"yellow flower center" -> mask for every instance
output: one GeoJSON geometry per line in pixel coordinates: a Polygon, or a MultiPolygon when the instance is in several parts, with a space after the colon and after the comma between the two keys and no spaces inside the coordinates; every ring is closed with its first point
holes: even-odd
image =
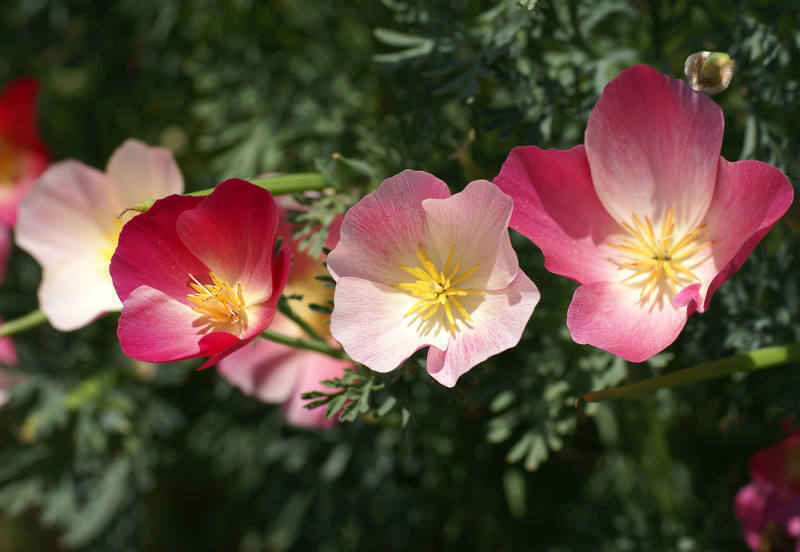
{"type": "Polygon", "coordinates": [[[205,323],[210,327],[220,324],[235,325],[241,330],[245,329],[247,320],[244,299],[241,284],[236,284],[235,288],[218,278],[214,273],[210,271],[209,275],[213,283],[208,284],[201,284],[193,275],[189,275],[193,282],[189,286],[198,293],[187,295],[187,299],[193,304],[192,310],[201,315],[199,321],[205,323]]]}
{"type": "Polygon", "coordinates": [[[451,270],[455,249],[454,244],[441,271],[436,267],[423,247],[419,245],[416,256],[419,261],[419,266],[413,268],[403,265],[398,266],[416,278],[415,281],[396,284],[392,287],[408,291],[412,296],[420,298],[403,316],[407,317],[412,315],[421,316],[422,321],[429,319],[442,309],[448,322],[450,333],[455,335],[456,327],[456,317],[459,316],[468,323],[472,323],[472,319],[457,298],[469,295],[481,295],[485,292],[479,290],[459,288],[455,286],[465,280],[479,268],[479,263],[458,276],[461,265],[461,259],[457,260],[451,270]]]}
{"type": "Polygon", "coordinates": [[[114,217],[114,223],[110,232],[105,234],[106,241],[103,247],[98,251],[101,259],[101,265],[107,270],[118,243],[120,233],[124,225],[133,216],[126,216],[122,217],[114,217]]]}
{"type": "Polygon", "coordinates": [[[636,214],[632,215],[632,224],[623,223],[624,228],[631,234],[619,243],[609,243],[610,246],[624,253],[624,259],[615,262],[620,270],[632,272],[621,281],[641,286],[640,300],[649,301],[654,292],[658,291],[656,298],[669,289],[673,295],[681,288],[698,281],[698,277],[690,270],[700,262],[692,258],[696,253],[710,246],[712,241],[700,242],[700,236],[706,225],[700,225],[681,236],[676,236],[676,230],[674,208],[669,207],[659,233],[656,232],[649,218],[645,216],[643,222],[636,214]]]}
{"type": "Polygon", "coordinates": [[[0,136],[0,187],[3,187],[12,185],[20,170],[20,161],[18,151],[7,140],[0,136]]]}

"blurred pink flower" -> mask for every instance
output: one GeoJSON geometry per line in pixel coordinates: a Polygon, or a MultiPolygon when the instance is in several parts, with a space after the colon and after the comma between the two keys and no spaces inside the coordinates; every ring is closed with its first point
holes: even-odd
{"type": "Polygon", "coordinates": [[[0,282],[3,277],[12,245],[10,230],[16,222],[18,204],[48,164],[50,155],[48,150],[39,137],[36,110],[36,102],[39,88],[37,79],[31,78],[21,78],[8,83],[0,93],[0,282]]]}
{"type": "Polygon", "coordinates": [[[36,111],[36,102],[39,88],[38,81],[33,78],[20,78],[8,84],[0,93],[0,223],[13,228],[17,218],[17,206],[37,178],[45,169],[49,161],[50,153],[39,136],[36,111]]]}
{"type": "MultiPolygon", "coordinates": [[[[7,390],[20,380],[19,376],[13,374],[8,372],[7,368],[15,366],[18,362],[16,350],[11,337],[0,338],[0,407],[8,400],[7,390]]],[[[2,325],[2,319],[0,319],[0,325],[2,325]]]]}
{"type": "MultiPolygon", "coordinates": [[[[220,361],[218,368],[223,377],[246,393],[266,403],[281,404],[287,421],[291,424],[303,427],[328,427],[334,423],[335,419],[323,418],[324,408],[306,409],[300,395],[305,392],[321,388],[319,381],[341,376],[345,367],[351,363],[311,351],[294,348],[263,339],[258,339],[251,345],[246,346],[220,361]]],[[[315,259],[299,249],[300,238],[292,238],[293,228],[288,219],[288,209],[300,208],[291,202],[291,198],[283,197],[279,202],[279,221],[278,234],[289,247],[293,256],[292,269],[284,291],[285,295],[303,295],[302,302],[292,301],[291,305],[320,335],[328,337],[329,344],[337,344],[330,336],[328,316],[308,308],[308,303],[325,304],[333,295],[332,289],[326,288],[314,277],[325,270],[320,259],[315,259]]],[[[282,313],[277,312],[270,328],[279,333],[294,337],[306,337],[302,329],[282,313]]],[[[332,249],[338,240],[341,216],[331,224],[325,246],[332,249]]]]}
{"type": "Polygon", "coordinates": [[[331,320],[332,333],[351,358],[379,372],[390,372],[418,349],[428,346],[427,371],[438,382],[450,388],[455,385],[459,377],[484,360],[517,344],[540,296],[536,287],[519,268],[516,254],[511,246],[507,226],[512,209],[512,199],[487,181],[473,181],[461,192],[451,196],[446,184],[429,173],[407,170],[384,181],[377,191],[364,197],[344,215],[339,244],[328,256],[328,268],[336,281],[334,309],[331,320]]]}
{"type": "Polygon", "coordinates": [[[567,324],[575,342],[594,345],[635,363],[646,360],[674,342],[692,313],[707,309],[713,293],[744,263],[756,245],[786,211],[794,197],[791,183],[777,168],[757,161],[728,162],[720,156],[724,122],[720,108],[704,94],[693,92],[687,84],[640,65],[626,70],[606,86],[590,116],[585,135],[585,145],[566,150],[542,150],[532,145],[514,148],[494,182],[515,200],[510,225],[530,239],[543,251],[548,270],[580,282],[567,312],[567,324]]]}
{"type": "Polygon", "coordinates": [[[210,366],[256,338],[272,321],[277,303],[288,276],[291,255],[285,243],[275,255],[278,219],[276,204],[269,192],[243,180],[232,179],[219,184],[208,197],[174,195],[157,201],[149,210],[135,217],[123,228],[110,267],[113,284],[123,304],[118,330],[118,335],[123,352],[135,359],[150,362],[167,362],[211,355],[202,367],[210,366]]]}
{"type": "Polygon", "coordinates": [[[752,457],[750,464],[750,471],[752,482],[739,491],[735,500],[735,510],[736,516],[742,524],[745,539],[749,547],[755,552],[766,550],[790,549],[800,552],[800,429],[773,447],[766,448],[752,457]]]}
{"type": "Polygon", "coordinates": [[[114,151],[104,173],[72,159],[53,164],[39,179],[20,205],[16,236],[17,244],[32,255],[44,269],[38,293],[40,306],[53,327],[63,331],[76,330],[107,312],[120,310],[121,304],[114,290],[109,273],[109,264],[123,225],[136,214],[132,212],[120,217],[122,211],[147,199],[158,198],[183,191],[182,175],[170,152],[162,148],[151,147],[130,138],[114,151]]]}

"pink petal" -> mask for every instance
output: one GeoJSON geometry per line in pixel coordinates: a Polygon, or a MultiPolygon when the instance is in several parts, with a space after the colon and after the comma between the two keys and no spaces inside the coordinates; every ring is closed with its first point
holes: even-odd
{"type": "Polygon", "coordinates": [[[141,286],[131,292],[125,300],[118,327],[118,335],[123,352],[130,357],[147,362],[168,362],[203,356],[214,355],[242,342],[239,338],[227,332],[215,332],[204,334],[204,330],[197,325],[198,315],[191,308],[162,292],[147,286],[141,286]]]}
{"type": "Polygon", "coordinates": [[[112,153],[106,168],[106,172],[114,191],[114,199],[120,210],[148,199],[158,199],[169,195],[182,193],[184,189],[183,177],[172,155],[168,150],[158,147],[150,147],[136,139],[128,139],[112,153]]]}
{"type": "Polygon", "coordinates": [[[472,182],[461,192],[444,199],[425,199],[422,203],[426,216],[432,248],[428,253],[441,270],[451,250],[455,245],[455,259],[461,260],[461,273],[478,264],[480,268],[466,282],[481,282],[480,289],[504,289],[515,278],[518,270],[517,256],[511,246],[507,229],[513,203],[512,199],[491,183],[483,180],[472,182]]]}
{"type": "Polygon", "coordinates": [[[0,283],[2,283],[6,270],[12,246],[12,242],[10,229],[1,223],[0,224],[0,283]]]}
{"type": "MultiPolygon", "coordinates": [[[[0,338],[0,366],[15,366],[18,362],[18,358],[15,346],[12,339],[9,337],[0,338]]],[[[11,386],[18,379],[14,377],[10,377],[6,371],[0,368],[0,389],[5,389],[11,386]]],[[[0,325],[1,327],[4,321],[0,318],[0,325]]],[[[0,399],[0,405],[4,402],[0,399]]]]}
{"type": "Polygon", "coordinates": [[[701,279],[702,285],[698,287],[683,300],[696,302],[698,311],[702,312],[707,309],[714,292],[742,266],[758,243],[788,209],[793,199],[793,188],[791,183],[779,169],[765,163],[749,160],[732,163],[720,158],[717,184],[714,196],[705,219],[707,225],[704,239],[712,240],[712,257],[692,271],[701,279]]]}
{"type": "Polygon", "coordinates": [[[33,186],[38,178],[47,167],[49,161],[48,154],[33,150],[24,150],[19,152],[17,161],[20,165],[20,172],[10,186],[0,187],[0,223],[13,227],[16,223],[18,214],[18,205],[33,186]]]}
{"type": "Polygon", "coordinates": [[[95,257],[103,247],[113,247],[111,237],[116,235],[115,209],[109,196],[109,185],[103,173],[76,161],[65,161],[53,165],[43,174],[19,205],[19,218],[16,228],[16,243],[27,251],[45,268],[80,258],[95,257]]]}
{"type": "Polygon", "coordinates": [[[489,292],[482,296],[482,300],[471,315],[473,322],[471,327],[461,326],[454,337],[450,337],[445,351],[440,347],[431,347],[428,352],[427,361],[427,371],[437,381],[446,387],[453,387],[460,376],[467,372],[476,365],[490,357],[514,346],[519,342],[525,327],[540,297],[538,289],[522,270],[518,269],[516,277],[506,289],[489,292]]]}
{"type": "Polygon", "coordinates": [[[647,66],[637,65],[623,72],[606,86],[589,118],[585,135],[585,143],[595,189],[606,210],[619,222],[628,222],[633,213],[660,221],[669,207],[674,207],[678,226],[688,228],[699,224],[712,198],[724,125],[722,110],[704,94],[695,92],[684,82],[664,75],[647,66]]]}
{"type": "Polygon", "coordinates": [[[120,235],[119,243],[110,264],[110,271],[114,286],[121,300],[125,301],[132,291],[142,285],[147,285],[159,290],[183,302],[187,294],[192,293],[190,274],[198,278],[207,276],[210,269],[191,253],[178,236],[175,229],[176,221],[180,214],[197,206],[204,198],[198,197],[174,195],[158,201],[146,212],[136,216],[124,226],[120,235]]]}
{"type": "Polygon", "coordinates": [[[42,280],[38,293],[40,307],[53,327],[61,331],[72,331],[82,327],[106,313],[120,310],[122,304],[115,291],[106,266],[98,262],[73,262],[54,267],[48,267],[44,270],[42,280]]]}
{"type": "Polygon", "coordinates": [[[341,343],[348,355],[354,360],[361,363],[378,372],[387,372],[393,370],[418,349],[427,345],[433,345],[442,349],[446,348],[448,336],[446,332],[438,328],[425,334],[420,327],[420,323],[403,316],[417,301],[414,297],[385,285],[358,278],[340,276],[335,289],[335,308],[331,317],[331,332],[334,338],[341,343]]]}
{"type": "Polygon", "coordinates": [[[667,300],[643,303],[638,300],[640,289],[613,282],[598,282],[579,287],[575,292],[567,313],[567,325],[575,342],[581,344],[589,344],[607,351],[631,362],[641,362],[660,352],[675,340],[684,326],[689,315],[694,311],[690,308],[677,308],[667,300]]]}
{"type": "Polygon", "coordinates": [[[36,104],[39,88],[38,80],[31,77],[24,77],[14,80],[6,85],[0,94],[0,132],[16,146],[25,149],[35,150],[47,154],[46,148],[40,139],[37,126],[36,104]]]}
{"type": "MultiPolygon", "coordinates": [[[[301,350],[264,339],[258,339],[227,357],[218,364],[219,373],[231,383],[239,388],[246,394],[251,395],[266,403],[281,403],[289,399],[298,378],[299,369],[297,354],[301,350]]],[[[276,313],[271,329],[285,335],[293,335],[287,330],[295,326],[282,313],[276,313]]]]}
{"type": "Polygon", "coordinates": [[[401,173],[385,180],[377,190],[363,198],[346,213],[342,224],[339,243],[329,255],[327,261],[329,270],[335,279],[342,277],[354,277],[377,282],[401,282],[408,276],[397,264],[416,264],[415,251],[426,235],[426,218],[421,201],[430,198],[447,198],[450,194],[447,185],[433,175],[420,171],[405,170],[401,173]]]}
{"type": "Polygon", "coordinates": [[[617,267],[606,260],[616,254],[607,244],[610,236],[623,231],[605,209],[595,193],[584,146],[577,146],[569,150],[543,150],[533,146],[521,146],[512,150],[494,181],[498,187],[514,199],[514,207],[509,225],[534,242],[544,252],[546,269],[584,284],[611,279],[617,267]]]}
{"type": "Polygon", "coordinates": [[[212,194],[207,197],[194,209],[180,214],[177,221],[177,234],[190,251],[224,281],[231,283],[240,283],[247,294],[254,298],[268,299],[273,293],[272,266],[278,221],[276,204],[269,192],[244,180],[230,179],[218,185],[212,194]]]}
{"type": "Polygon", "coordinates": [[[309,351],[303,351],[299,354],[304,357],[303,366],[298,373],[299,377],[294,391],[288,401],[284,403],[284,414],[288,423],[299,427],[316,428],[328,428],[336,423],[336,418],[324,418],[325,406],[309,410],[305,406],[308,401],[301,398],[302,394],[310,391],[319,390],[334,391],[321,385],[320,381],[342,376],[345,367],[350,366],[349,362],[309,351]]]}

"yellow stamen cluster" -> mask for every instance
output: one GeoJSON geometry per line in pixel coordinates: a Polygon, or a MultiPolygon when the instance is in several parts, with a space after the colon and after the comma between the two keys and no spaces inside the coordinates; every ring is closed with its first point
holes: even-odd
{"type": "Polygon", "coordinates": [[[235,292],[232,286],[218,278],[212,271],[209,275],[213,284],[201,284],[194,276],[190,274],[193,283],[189,285],[198,293],[187,295],[187,299],[196,306],[191,309],[202,315],[210,323],[245,324],[245,302],[243,296],[241,284],[237,284],[235,292]]]}
{"type": "Polygon", "coordinates": [[[420,299],[403,315],[407,317],[413,315],[421,316],[421,320],[428,320],[443,308],[449,327],[450,332],[454,335],[456,330],[456,316],[460,315],[466,322],[471,323],[472,319],[456,297],[471,295],[482,295],[483,291],[471,289],[462,289],[455,286],[469,277],[479,268],[478,264],[458,276],[462,261],[458,260],[451,269],[456,247],[453,245],[442,270],[438,270],[423,247],[419,245],[416,255],[420,265],[413,268],[402,265],[398,266],[416,278],[414,282],[398,283],[394,287],[409,292],[420,299]]]}
{"type": "Polygon", "coordinates": [[[629,258],[617,263],[619,270],[629,270],[634,272],[621,281],[626,282],[639,278],[635,283],[641,285],[640,300],[649,301],[654,292],[665,283],[673,293],[677,292],[679,286],[683,287],[700,279],[690,269],[698,263],[690,264],[692,255],[711,245],[710,241],[699,243],[699,238],[706,225],[701,225],[677,239],[675,235],[676,226],[674,208],[670,207],[665,216],[660,233],[656,233],[650,220],[645,216],[643,222],[636,214],[632,215],[633,224],[623,223],[624,228],[630,232],[630,236],[625,238],[619,243],[608,243],[612,247],[622,252],[629,258]]]}

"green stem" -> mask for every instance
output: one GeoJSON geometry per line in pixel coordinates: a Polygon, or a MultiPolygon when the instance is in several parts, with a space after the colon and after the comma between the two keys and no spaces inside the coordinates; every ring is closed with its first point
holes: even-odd
{"type": "Polygon", "coordinates": [[[0,326],[0,337],[5,337],[26,331],[42,324],[48,320],[45,315],[41,310],[37,309],[16,319],[5,322],[0,326]]]}
{"type": "MultiPolygon", "coordinates": [[[[295,173],[274,176],[269,178],[249,179],[248,181],[258,186],[267,190],[274,195],[278,195],[296,193],[323,189],[328,186],[320,173],[295,173]]],[[[127,209],[139,212],[145,212],[153,205],[156,199],[149,199],[127,209]]],[[[210,188],[189,193],[186,195],[195,196],[206,196],[213,192],[214,188],[210,188]]]]}
{"type": "Polygon", "coordinates": [[[342,349],[335,349],[331,347],[323,341],[305,339],[287,336],[267,329],[261,332],[261,337],[274,342],[279,343],[293,347],[314,351],[336,358],[343,359],[349,359],[342,349]]]}
{"type": "Polygon", "coordinates": [[[293,321],[305,331],[308,335],[310,337],[317,341],[324,342],[325,340],[314,328],[294,311],[289,304],[285,296],[281,296],[278,305],[278,310],[293,321]]]}
{"type": "Polygon", "coordinates": [[[599,402],[618,399],[629,396],[652,392],[664,388],[669,388],[730,375],[737,372],[752,372],[800,360],[800,343],[795,343],[790,345],[766,347],[737,355],[704,363],[654,378],[638,382],[613,389],[602,390],[588,393],[580,399],[587,402],[599,402]]]}

